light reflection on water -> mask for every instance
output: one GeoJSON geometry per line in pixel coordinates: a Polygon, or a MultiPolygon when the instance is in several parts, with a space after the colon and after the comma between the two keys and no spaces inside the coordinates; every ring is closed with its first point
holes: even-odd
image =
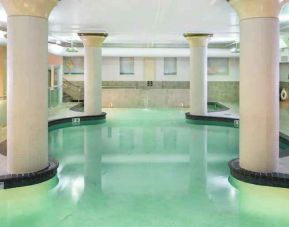
{"type": "Polygon", "coordinates": [[[109,111],[107,122],[103,124],[66,128],[55,130],[49,133],[50,154],[61,162],[58,173],[59,183],[52,189],[46,183],[30,187],[32,190],[29,196],[24,193],[25,189],[17,189],[0,192],[0,207],[0,220],[1,226],[140,226],[260,226],[282,226],[289,221],[283,210],[288,210],[289,203],[286,189],[281,193],[276,189],[267,188],[271,193],[258,193],[261,187],[257,186],[253,189],[240,182],[234,183],[238,191],[228,181],[229,172],[227,162],[238,155],[238,130],[233,128],[216,126],[195,125],[187,123],[184,118],[184,112],[177,110],[159,110],[115,109],[109,111]],[[266,220],[260,217],[267,215],[266,220]],[[257,204],[263,204],[260,208],[257,204]]]}

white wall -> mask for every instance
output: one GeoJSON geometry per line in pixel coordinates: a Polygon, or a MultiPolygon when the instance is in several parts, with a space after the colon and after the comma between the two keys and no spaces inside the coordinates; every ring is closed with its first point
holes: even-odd
{"type": "MultiPolygon", "coordinates": [[[[103,81],[144,81],[144,58],[140,57],[135,58],[134,66],[135,70],[135,75],[120,75],[119,57],[104,57],[103,60],[102,73],[103,81]]],[[[189,58],[185,57],[181,57],[177,58],[177,75],[164,75],[164,58],[158,57],[156,60],[156,81],[190,81],[189,66],[189,58]]],[[[239,81],[239,58],[229,58],[229,75],[208,75],[208,81],[239,81]]],[[[289,77],[289,63],[280,63],[280,81],[289,82],[288,75],[289,77]]],[[[83,75],[64,75],[64,78],[71,81],[83,81],[83,75]]]]}
{"type": "Polygon", "coordinates": [[[229,58],[229,74],[227,75],[208,75],[208,81],[239,81],[240,74],[239,71],[239,58],[229,58]]]}
{"type": "Polygon", "coordinates": [[[159,81],[189,81],[189,58],[177,58],[177,75],[164,75],[164,58],[156,58],[156,80],[159,81]]]}
{"type": "MultiPolygon", "coordinates": [[[[120,68],[119,57],[103,57],[102,73],[103,81],[144,81],[144,58],[140,57],[134,58],[134,63],[135,75],[120,75],[120,68]]],[[[190,81],[190,76],[189,72],[190,70],[189,61],[189,57],[181,57],[177,58],[177,75],[164,75],[164,58],[158,57],[156,60],[156,81],[190,81]]],[[[239,81],[239,58],[229,58],[229,75],[208,75],[208,81],[239,81]]],[[[83,81],[83,75],[79,74],[80,75],[64,75],[64,79],[71,81],[83,81]]]]}
{"type": "MultiPolygon", "coordinates": [[[[164,62],[163,58],[157,58],[157,75],[156,77],[158,81],[189,81],[190,79],[190,67],[189,58],[178,58],[177,61],[177,75],[164,75],[164,62]]],[[[208,75],[208,81],[239,81],[239,59],[237,58],[229,58],[229,74],[227,75],[208,75]]]]}
{"type": "Polygon", "coordinates": [[[102,75],[103,81],[142,81],[144,76],[144,72],[143,68],[144,66],[143,58],[134,58],[134,70],[135,74],[133,75],[120,75],[120,61],[118,57],[105,57],[104,59],[103,57],[102,75]]]}

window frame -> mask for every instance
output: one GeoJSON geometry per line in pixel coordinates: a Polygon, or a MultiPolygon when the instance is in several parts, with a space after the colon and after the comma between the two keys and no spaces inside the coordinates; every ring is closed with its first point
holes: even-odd
{"type": "Polygon", "coordinates": [[[177,63],[178,61],[177,57],[164,57],[164,66],[163,71],[164,69],[164,75],[167,76],[177,76],[178,71],[178,67],[177,63]],[[168,64],[171,64],[169,68],[168,64]],[[169,70],[170,68],[174,70],[169,70]]]}
{"type": "Polygon", "coordinates": [[[135,75],[135,61],[134,57],[120,57],[119,59],[120,75],[135,75]],[[126,70],[126,68],[130,68],[130,70],[126,70]],[[126,64],[128,65],[125,65],[126,64]],[[129,65],[130,64],[132,65],[129,65]]]}

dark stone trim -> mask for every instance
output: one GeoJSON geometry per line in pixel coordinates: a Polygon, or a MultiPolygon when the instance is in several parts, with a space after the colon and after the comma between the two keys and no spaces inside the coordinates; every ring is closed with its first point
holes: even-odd
{"type": "Polygon", "coordinates": [[[82,36],[96,36],[107,37],[108,35],[108,33],[102,32],[100,33],[79,33],[77,34],[81,37],[82,36]]]}
{"type": "Polygon", "coordinates": [[[105,120],[106,118],[106,113],[104,112],[99,115],[83,116],[71,117],[59,119],[49,121],[48,124],[49,127],[65,123],[70,123],[74,126],[76,125],[80,125],[82,121],[83,122],[95,120],[105,120]]]}
{"type": "Polygon", "coordinates": [[[274,172],[268,173],[255,172],[247,170],[244,169],[240,167],[239,163],[239,159],[234,159],[229,162],[229,166],[231,174],[233,177],[241,181],[252,184],[265,186],[276,187],[289,188],[289,175],[287,174],[274,172]]]}
{"type": "Polygon", "coordinates": [[[0,176],[0,184],[3,189],[6,189],[19,187],[32,185],[44,182],[54,177],[57,173],[57,169],[59,165],[58,161],[54,160],[50,160],[47,168],[44,169],[36,172],[21,174],[12,174],[4,175],[0,176]]]}
{"type": "Polygon", "coordinates": [[[182,35],[186,38],[191,37],[211,37],[214,35],[210,33],[185,33],[182,35]]]}
{"type": "Polygon", "coordinates": [[[234,118],[213,116],[207,116],[193,115],[189,112],[184,115],[186,115],[186,119],[195,121],[199,121],[203,123],[204,124],[215,125],[226,124],[222,126],[225,126],[235,127],[238,128],[239,126],[239,120],[238,118],[234,118]]]}

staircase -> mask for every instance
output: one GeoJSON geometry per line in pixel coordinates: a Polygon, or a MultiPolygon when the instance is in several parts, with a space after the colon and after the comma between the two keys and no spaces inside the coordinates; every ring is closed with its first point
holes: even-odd
{"type": "Polygon", "coordinates": [[[85,87],[76,85],[71,82],[67,80],[63,79],[63,101],[75,101],[79,102],[84,100],[84,88],[85,87]]]}

